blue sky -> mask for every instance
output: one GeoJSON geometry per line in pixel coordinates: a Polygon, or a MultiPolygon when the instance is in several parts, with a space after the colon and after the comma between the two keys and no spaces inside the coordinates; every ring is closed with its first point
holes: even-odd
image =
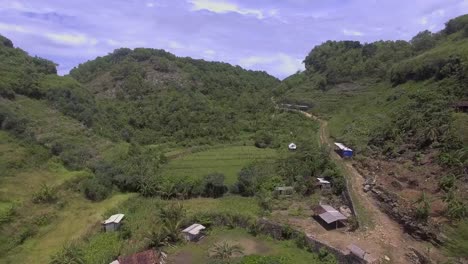
{"type": "Polygon", "coordinates": [[[59,74],[65,74],[76,65],[99,56],[105,55],[119,47],[140,47],[161,48],[180,56],[187,56],[209,60],[223,61],[250,69],[263,70],[282,79],[304,68],[302,60],[313,47],[327,40],[358,40],[364,42],[401,39],[408,40],[418,32],[427,29],[435,32],[441,29],[446,21],[456,16],[468,13],[468,0],[320,0],[184,0],[69,0],[0,0],[0,34],[7,36],[19,47],[34,55],[50,59],[59,64],[59,74]]]}

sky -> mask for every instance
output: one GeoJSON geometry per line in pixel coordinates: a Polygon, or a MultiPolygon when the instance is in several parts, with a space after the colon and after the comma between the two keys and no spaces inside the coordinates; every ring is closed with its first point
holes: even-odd
{"type": "Polygon", "coordinates": [[[362,42],[370,42],[378,40],[409,40],[418,32],[428,29],[434,32],[439,31],[449,19],[468,13],[468,0],[282,0],[87,0],[0,0],[0,33],[13,41],[15,45],[31,54],[52,60],[58,64],[59,74],[67,74],[71,69],[79,64],[107,54],[120,47],[134,48],[139,47],[164,49],[178,56],[185,56],[212,61],[223,61],[249,69],[262,70],[281,79],[304,69],[303,60],[313,47],[328,40],[358,40],[362,42]]]}

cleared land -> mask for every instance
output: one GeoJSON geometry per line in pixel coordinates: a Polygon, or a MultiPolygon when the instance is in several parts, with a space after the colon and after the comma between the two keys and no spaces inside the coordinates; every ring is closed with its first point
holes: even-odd
{"type": "Polygon", "coordinates": [[[281,256],[286,258],[290,263],[305,264],[321,263],[316,255],[307,252],[296,247],[293,241],[276,241],[269,237],[263,236],[258,236],[254,237],[242,229],[237,229],[215,228],[209,232],[207,236],[197,243],[188,243],[182,246],[169,250],[169,256],[168,263],[179,264],[201,264],[208,263],[210,249],[215,243],[219,243],[225,241],[231,245],[236,244],[240,245],[244,250],[244,255],[250,255],[254,254],[270,256],[281,256]]]}
{"type": "Polygon", "coordinates": [[[239,171],[245,166],[256,161],[262,161],[269,160],[277,156],[277,152],[272,149],[261,149],[251,146],[226,146],[228,147],[216,148],[205,151],[183,156],[170,162],[164,169],[164,175],[173,175],[179,177],[184,177],[201,178],[209,174],[217,172],[222,173],[226,176],[226,184],[232,184],[236,182],[239,171]]]}

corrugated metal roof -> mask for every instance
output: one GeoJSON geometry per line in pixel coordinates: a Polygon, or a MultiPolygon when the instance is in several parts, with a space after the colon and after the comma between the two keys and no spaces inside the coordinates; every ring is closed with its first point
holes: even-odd
{"type": "Polygon", "coordinates": [[[331,206],[327,205],[320,205],[321,208],[327,212],[332,212],[337,211],[336,209],[331,206]]]}
{"type": "Polygon", "coordinates": [[[328,224],[341,220],[346,220],[347,218],[339,213],[338,214],[334,214],[329,212],[326,212],[319,215],[320,219],[321,218],[328,224]]]}
{"type": "Polygon", "coordinates": [[[339,211],[328,205],[320,205],[320,206],[325,212],[321,214],[319,214],[319,217],[329,224],[340,220],[345,220],[348,218],[339,212],[339,211]]]}
{"type": "Polygon", "coordinates": [[[205,227],[203,225],[195,223],[183,230],[182,232],[187,233],[194,235],[197,235],[201,232],[200,231],[205,229],[205,227]]]}
{"type": "Polygon", "coordinates": [[[317,179],[320,183],[329,184],[331,183],[323,178],[317,178],[317,179]]]}
{"type": "Polygon", "coordinates": [[[124,216],[124,214],[117,214],[110,216],[106,221],[105,219],[104,224],[115,223],[120,223],[124,216]]]}
{"type": "Polygon", "coordinates": [[[351,151],[353,150],[347,147],[343,144],[341,143],[335,142],[334,144],[341,150],[347,151],[351,151]]]}

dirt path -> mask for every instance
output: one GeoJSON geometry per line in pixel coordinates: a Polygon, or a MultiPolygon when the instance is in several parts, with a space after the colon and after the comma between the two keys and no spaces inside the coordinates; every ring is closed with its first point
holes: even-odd
{"type": "MultiPolygon", "coordinates": [[[[401,226],[390,218],[388,215],[381,211],[376,203],[370,195],[362,190],[363,185],[365,178],[354,168],[350,162],[344,160],[336,153],[332,151],[330,155],[332,159],[344,169],[345,174],[348,184],[348,188],[353,198],[365,211],[367,215],[360,215],[359,218],[363,218],[372,217],[373,226],[368,227],[364,227],[353,233],[348,233],[343,235],[352,240],[365,242],[375,252],[371,252],[377,257],[381,258],[385,256],[389,257],[391,263],[410,263],[406,255],[409,251],[409,247],[413,247],[421,252],[427,252],[427,245],[417,241],[404,232],[401,226]]],[[[328,123],[306,112],[299,111],[306,116],[319,122],[320,126],[319,140],[321,144],[331,148],[332,144],[328,131],[328,123]]],[[[333,237],[324,238],[326,240],[333,240],[333,237]]],[[[362,223],[362,219],[359,219],[362,223]]],[[[367,221],[370,219],[364,219],[367,221]]]]}

